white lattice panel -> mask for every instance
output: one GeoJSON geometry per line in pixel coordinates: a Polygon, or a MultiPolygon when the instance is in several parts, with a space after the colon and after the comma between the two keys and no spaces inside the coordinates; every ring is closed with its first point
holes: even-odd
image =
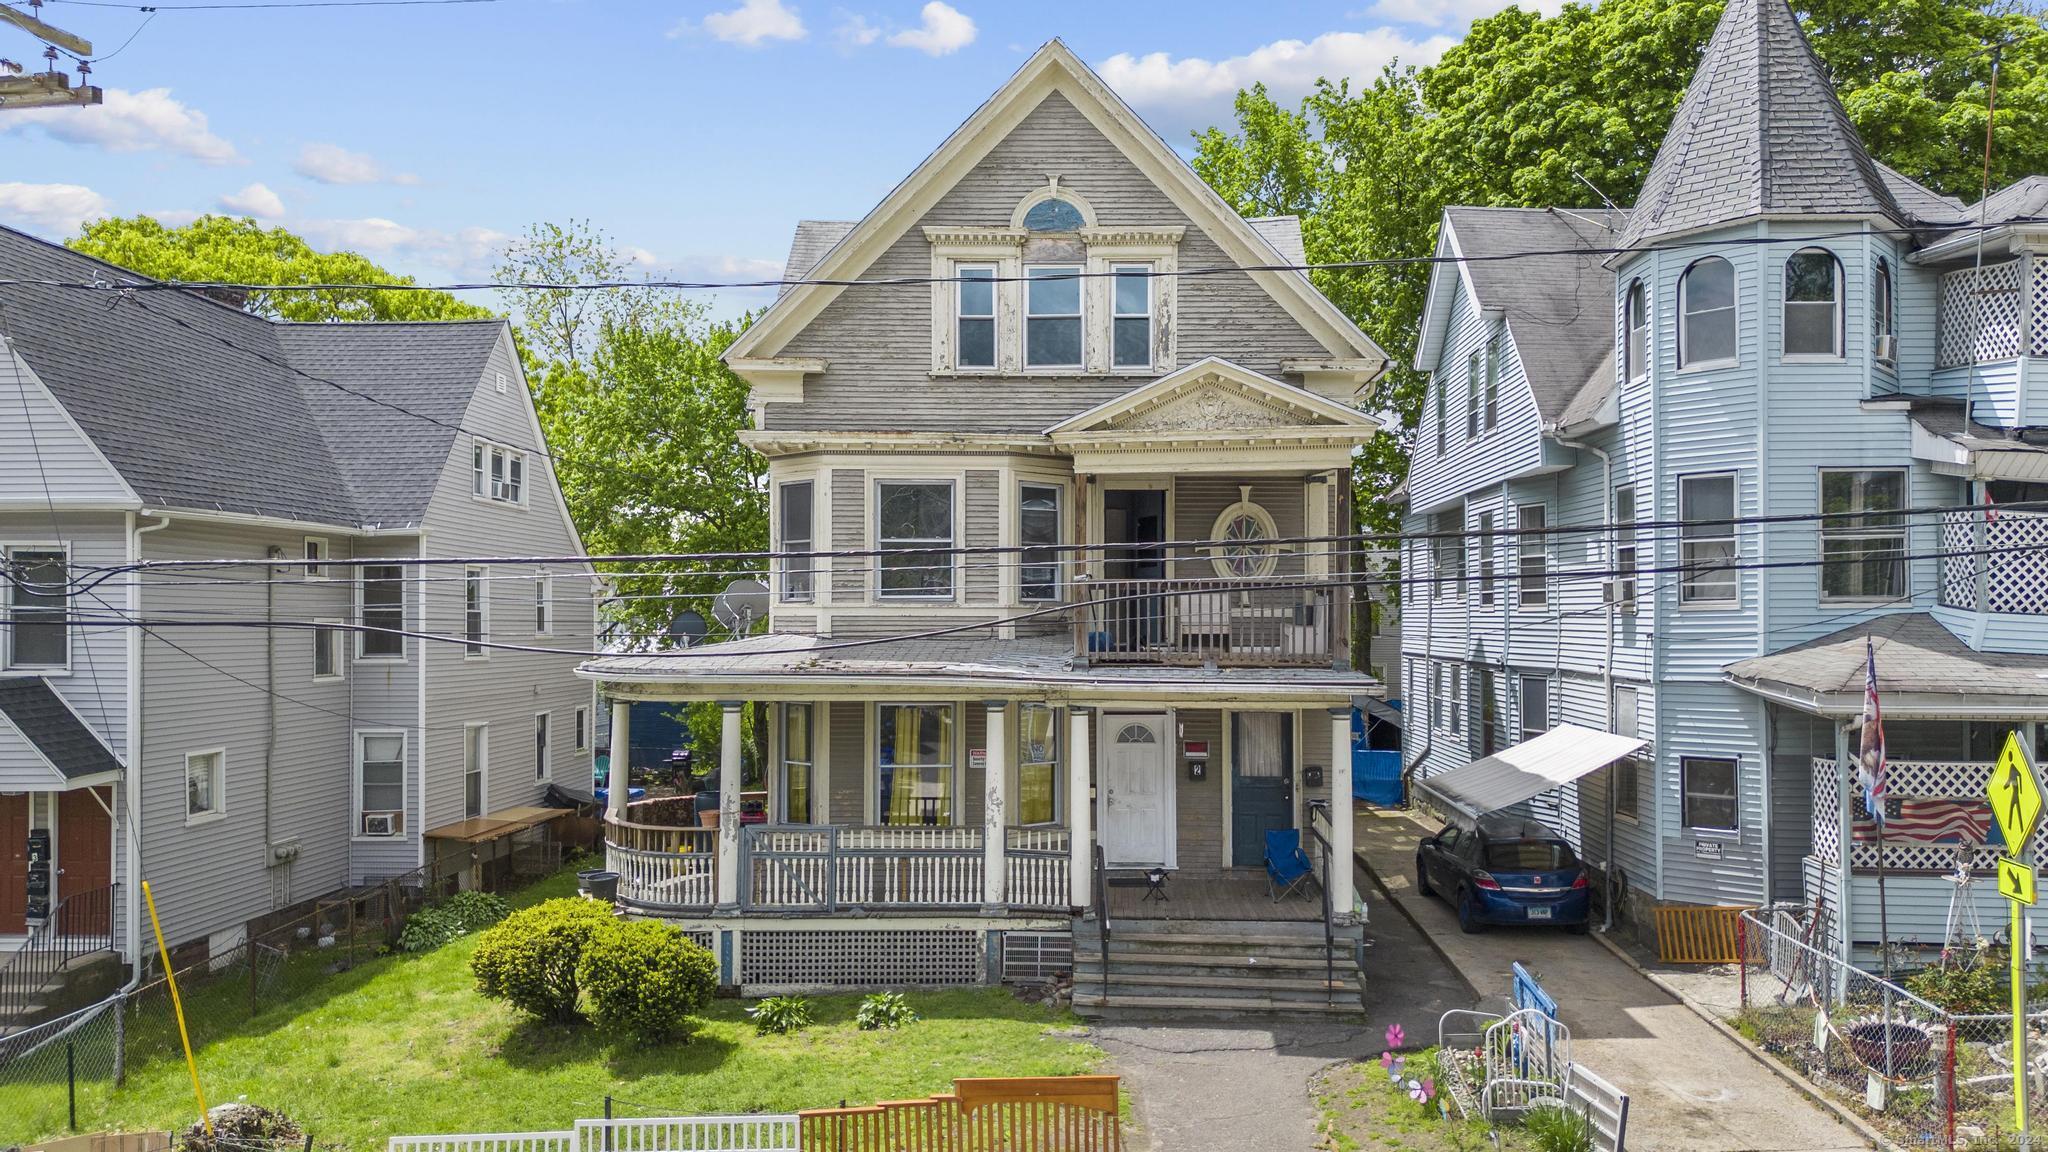
{"type": "Polygon", "coordinates": [[[1976,269],[1966,268],[1942,276],[1938,325],[1938,354],[1941,367],[2014,358],[2020,351],[2022,262],[2017,259],[1976,269]]]}
{"type": "Polygon", "coordinates": [[[1968,512],[1948,512],[1943,514],[1940,547],[1942,552],[1940,602],[1945,606],[1975,611],[1977,607],[1975,570],[1982,558],[1971,553],[1977,548],[1974,537],[1976,514],[1968,512]]]}
{"type": "Polygon", "coordinates": [[[1839,822],[1835,815],[1839,810],[1837,796],[1837,766],[1833,760],[1817,758],[1812,761],[1811,785],[1813,803],[1812,856],[1831,864],[1839,861],[1839,822]]]}
{"type": "MultiPolygon", "coordinates": [[[[1994,765],[1988,762],[1938,761],[1890,761],[1887,766],[1887,793],[1894,805],[1919,801],[1980,803],[1994,765]]],[[[1904,842],[1888,839],[1884,846],[1884,862],[1889,871],[1948,872],[1954,868],[1958,850],[1968,850],[1973,872],[1990,876],[1995,870],[1995,861],[2002,848],[1981,843],[1957,844],[1904,842]]],[[[1812,761],[1813,856],[1830,865],[1838,861],[1840,835],[1837,793],[1839,769],[1832,759],[1816,758],[1812,761]]],[[[1878,862],[1873,825],[1860,797],[1853,797],[1851,865],[1856,872],[1875,872],[1878,862]]],[[[2036,854],[2048,851],[2048,823],[2044,825],[2033,840],[2036,854]]],[[[1980,823],[1989,828],[1988,806],[1980,823]]]]}
{"type": "Polygon", "coordinates": [[[2029,298],[2028,321],[2030,332],[2031,355],[2048,357],[2048,259],[2043,259],[2038,256],[2029,256],[2027,260],[2029,271],[2029,298]]]}
{"type": "Polygon", "coordinates": [[[2048,516],[2002,511],[1987,525],[1985,557],[1988,608],[1991,612],[2033,614],[2048,613],[2048,549],[2048,516]]]}
{"type": "Polygon", "coordinates": [[[747,985],[859,987],[976,985],[984,982],[982,935],[971,930],[835,930],[801,931],[747,930],[740,935],[740,982],[747,985]]]}

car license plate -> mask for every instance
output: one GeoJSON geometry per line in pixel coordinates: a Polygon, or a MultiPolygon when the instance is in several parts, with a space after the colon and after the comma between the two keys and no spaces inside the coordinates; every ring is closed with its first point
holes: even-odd
{"type": "Polygon", "coordinates": [[[1531,920],[1552,920],[1552,908],[1545,906],[1532,906],[1527,909],[1527,918],[1531,920]]]}

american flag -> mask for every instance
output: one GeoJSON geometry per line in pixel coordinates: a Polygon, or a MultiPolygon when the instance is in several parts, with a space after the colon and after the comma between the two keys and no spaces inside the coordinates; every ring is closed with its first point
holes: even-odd
{"type": "Polygon", "coordinates": [[[1865,806],[1881,828],[1886,822],[1886,760],[1872,639],[1866,636],[1866,691],[1861,726],[1858,766],[1859,781],[1864,793],[1865,806]]]}
{"type": "MultiPolygon", "coordinates": [[[[1985,845],[1994,836],[1989,805],[1983,797],[1924,797],[1890,796],[1885,800],[1883,834],[1888,845],[1985,845]]],[[[1852,828],[1855,841],[1874,841],[1879,831],[1869,809],[1858,807],[1852,828]]]]}

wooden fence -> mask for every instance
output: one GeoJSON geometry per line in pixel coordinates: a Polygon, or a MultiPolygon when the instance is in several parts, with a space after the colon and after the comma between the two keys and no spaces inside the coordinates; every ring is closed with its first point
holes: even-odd
{"type": "Polygon", "coordinates": [[[1736,963],[1742,959],[1738,923],[1747,906],[1716,906],[1660,905],[1654,909],[1659,960],[1668,963],[1696,963],[1703,964],[1736,963]]]}
{"type": "Polygon", "coordinates": [[[922,1099],[883,1102],[867,1106],[812,1110],[798,1113],[803,1152],[1120,1152],[1122,1147],[1118,1111],[1118,1077],[1102,1075],[1028,1078],[956,1078],[953,1092],[922,1099]]]}

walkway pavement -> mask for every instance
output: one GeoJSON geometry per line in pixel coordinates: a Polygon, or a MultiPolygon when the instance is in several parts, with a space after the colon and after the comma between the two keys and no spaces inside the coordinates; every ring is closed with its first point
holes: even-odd
{"type": "MultiPolygon", "coordinates": [[[[1245,1152],[1252,1149],[1303,1152],[1315,1147],[1316,1107],[1307,1085],[1316,1072],[1336,1062],[1377,1058],[1389,1023],[1401,1023],[1412,1044],[1431,1034],[1443,1010],[1474,1007],[1478,996],[1407,919],[1376,904],[1368,930],[1366,1018],[1341,1022],[1248,1017],[1164,1022],[1108,1021],[1093,1029],[1093,1037],[1111,1057],[1109,1070],[1123,1076],[1132,1098],[1138,1132],[1132,1152],[1245,1152]]],[[[1368,886],[1371,879],[1361,868],[1357,879],[1368,886]]]]}
{"type": "MultiPolygon", "coordinates": [[[[1414,887],[1413,860],[1417,838],[1432,830],[1401,813],[1360,812],[1356,840],[1358,856],[1399,911],[1379,899],[1372,912],[1378,922],[1405,912],[1415,920],[1461,974],[1496,1008],[1506,1000],[1512,962],[1521,960],[1559,1001],[1562,1018],[1572,1031],[1572,1057],[1631,1095],[1628,1146],[1641,1152],[1808,1152],[1867,1147],[1863,1140],[1703,1020],[1593,940],[1550,929],[1495,929],[1476,935],[1463,935],[1445,901],[1421,897],[1414,887]]],[[[1433,1041],[1434,1023],[1424,1033],[1411,1029],[1412,1043],[1433,1041]]],[[[1368,900],[1381,894],[1368,886],[1368,900]]]]}

